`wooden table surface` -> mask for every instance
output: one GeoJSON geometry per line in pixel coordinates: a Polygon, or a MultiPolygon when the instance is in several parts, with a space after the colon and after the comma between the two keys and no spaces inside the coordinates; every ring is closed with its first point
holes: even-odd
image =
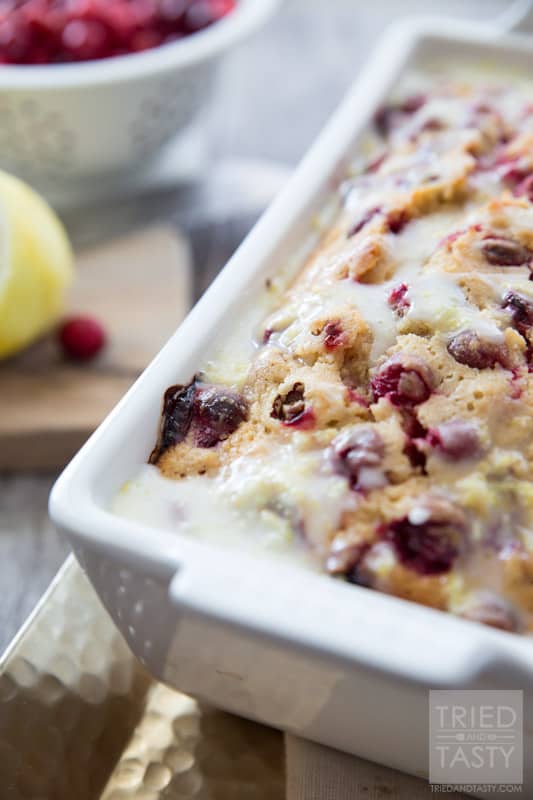
{"type": "MultiPolygon", "coordinates": [[[[286,0],[279,14],[261,33],[228,58],[220,74],[219,90],[205,121],[213,159],[216,164],[229,157],[258,157],[292,164],[298,160],[335,107],[384,26],[400,13],[433,13],[445,6],[446,13],[470,17],[483,14],[484,18],[501,10],[504,0],[447,0],[446,4],[428,0],[373,0],[372,4],[357,0],[286,0]]],[[[13,473],[0,476],[0,586],[2,593],[0,608],[0,652],[28,614],[67,554],[68,548],[54,530],[47,517],[47,500],[55,475],[18,475],[13,473]]],[[[220,217],[216,224],[203,229],[203,239],[196,242],[198,287],[202,289],[214,271],[227,257],[249,224],[249,218],[230,220],[220,217]]],[[[169,206],[167,216],[174,210],[169,206]]]]}

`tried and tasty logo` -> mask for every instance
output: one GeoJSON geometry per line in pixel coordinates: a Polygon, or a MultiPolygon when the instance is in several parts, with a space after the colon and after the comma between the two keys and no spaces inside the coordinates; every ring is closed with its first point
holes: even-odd
{"type": "Polygon", "coordinates": [[[429,692],[429,773],[433,791],[450,791],[451,786],[455,791],[472,792],[482,789],[483,793],[520,793],[522,789],[523,771],[523,692],[515,690],[441,690],[429,692]]]}

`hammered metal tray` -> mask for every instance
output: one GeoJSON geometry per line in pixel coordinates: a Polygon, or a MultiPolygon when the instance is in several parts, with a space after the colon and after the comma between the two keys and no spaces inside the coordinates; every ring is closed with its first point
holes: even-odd
{"type": "Polygon", "coordinates": [[[0,662],[0,795],[3,800],[178,800],[189,797],[201,800],[281,800],[285,792],[282,734],[202,705],[190,698],[153,681],[133,657],[73,557],[69,558],[0,662]]]}

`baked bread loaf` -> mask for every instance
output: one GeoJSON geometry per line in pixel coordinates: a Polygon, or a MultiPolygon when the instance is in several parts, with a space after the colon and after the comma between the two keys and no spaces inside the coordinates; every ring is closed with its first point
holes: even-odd
{"type": "Polygon", "coordinates": [[[533,102],[520,89],[477,82],[464,84],[440,82],[424,93],[405,96],[378,111],[370,156],[358,157],[338,188],[339,212],[333,224],[322,224],[320,242],[287,289],[280,278],[267,282],[274,307],[257,337],[257,351],[244,372],[209,364],[186,386],[170,387],[165,397],[160,437],[150,460],[165,477],[181,480],[203,475],[249,523],[252,537],[254,514],[283,522],[293,534],[295,547],[306,549],[332,575],[367,588],[384,591],[508,631],[527,632],[533,630],[533,401],[531,367],[533,360],[533,102]]]}

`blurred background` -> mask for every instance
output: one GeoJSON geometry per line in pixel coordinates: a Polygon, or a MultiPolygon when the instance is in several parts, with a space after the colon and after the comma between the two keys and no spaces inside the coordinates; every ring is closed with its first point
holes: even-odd
{"type": "MultiPolygon", "coordinates": [[[[105,245],[111,238],[139,232],[146,224],[181,232],[175,258],[188,261],[194,296],[199,296],[234,250],[271,198],[275,195],[341,99],[384,28],[395,19],[411,14],[441,14],[486,22],[510,6],[503,0],[314,0],[285,0],[259,31],[229,49],[216,65],[216,86],[182,143],[150,163],[138,180],[128,166],[128,180],[103,174],[86,180],[77,177],[69,189],[68,158],[55,164],[55,172],[45,170],[33,180],[50,196],[72,237],[77,261],[86,265],[110,262],[103,249],[87,258],[86,248],[105,245]]],[[[35,603],[67,554],[67,548],[50,525],[46,510],[49,491],[61,464],[13,461],[0,451],[0,586],[4,597],[0,607],[0,650],[6,645],[35,603]]],[[[48,344],[15,362],[11,359],[0,367],[0,403],[9,381],[17,381],[17,372],[33,373],[41,364],[48,378],[63,368],[48,344]]],[[[125,359],[122,352],[104,363],[106,380],[113,368],[130,381],[149,357],[143,350],[134,364],[118,369],[114,358],[125,359]]],[[[0,115],[6,124],[12,109],[6,94],[7,79],[0,64],[0,115]]],[[[112,317],[128,302],[128,293],[118,291],[105,308],[112,317]]],[[[175,287],[184,294],[176,304],[182,314],[189,301],[187,275],[175,287]]],[[[22,394],[27,409],[39,409],[40,399],[31,389],[22,394]]],[[[106,265],[98,271],[97,291],[108,293],[106,265]]],[[[44,105],[37,75],[32,110],[44,105]]],[[[5,165],[9,137],[0,138],[0,166],[5,165]]],[[[144,107],[143,115],[160,113],[157,105],[144,107]]],[[[26,150],[19,151],[19,158],[32,153],[31,134],[26,150]]],[[[31,456],[35,443],[26,437],[24,447],[31,456]]],[[[31,180],[31,172],[19,161],[21,174],[31,180]]],[[[111,149],[115,132],[111,124],[107,131],[111,149]]],[[[128,259],[127,251],[117,250],[117,258],[128,259]]],[[[71,380],[73,371],[56,373],[71,380]]],[[[61,149],[68,154],[68,134],[61,149]]],[[[94,293],[94,285],[77,291],[94,293]]],[[[143,169],[142,147],[137,162],[143,169]]],[[[178,84],[167,91],[180,92],[178,84]]],[[[113,292],[121,284],[116,277],[113,292]]],[[[192,91],[202,91],[200,83],[192,91]]],[[[157,103],[165,105],[164,95],[157,103]]]]}

